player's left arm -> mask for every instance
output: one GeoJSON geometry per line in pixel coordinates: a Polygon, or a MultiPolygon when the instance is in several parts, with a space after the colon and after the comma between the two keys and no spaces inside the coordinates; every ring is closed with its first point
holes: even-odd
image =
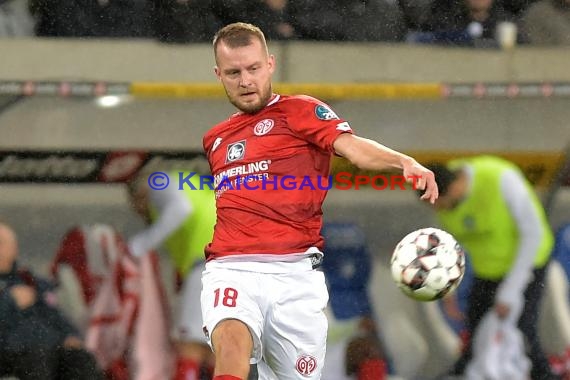
{"type": "Polygon", "coordinates": [[[509,170],[504,172],[501,178],[501,192],[514,219],[518,230],[519,239],[516,258],[511,269],[500,285],[497,292],[495,309],[500,317],[506,317],[514,306],[522,307],[524,292],[531,278],[534,265],[534,259],[541,243],[543,236],[543,232],[540,217],[533,203],[531,195],[525,180],[519,172],[513,170],[509,170]]]}
{"type": "Polygon", "coordinates": [[[343,133],[336,138],[333,144],[334,151],[339,155],[347,159],[359,168],[365,170],[377,170],[398,169],[402,170],[405,178],[410,182],[414,182],[418,190],[426,190],[420,199],[428,200],[433,204],[438,197],[438,191],[433,172],[421,165],[413,158],[404,154],[387,147],[373,140],[357,136],[347,133],[343,133]]]}

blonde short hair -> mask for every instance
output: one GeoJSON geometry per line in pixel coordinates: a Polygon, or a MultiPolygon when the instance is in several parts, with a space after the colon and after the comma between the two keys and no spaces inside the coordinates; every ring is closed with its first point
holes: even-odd
{"type": "Polygon", "coordinates": [[[237,22],[225,26],[216,33],[213,40],[214,53],[217,59],[217,48],[220,42],[222,42],[230,48],[236,48],[250,45],[252,42],[252,38],[257,38],[261,43],[263,48],[267,51],[267,43],[264,34],[259,27],[249,23],[237,22]]]}

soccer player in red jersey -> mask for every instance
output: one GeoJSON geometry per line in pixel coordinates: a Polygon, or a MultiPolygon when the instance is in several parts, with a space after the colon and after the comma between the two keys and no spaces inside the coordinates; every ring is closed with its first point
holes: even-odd
{"type": "Polygon", "coordinates": [[[322,272],[314,270],[322,259],[323,240],[320,234],[322,223],[322,205],[328,188],[325,179],[329,174],[331,157],[335,154],[344,157],[361,169],[373,170],[400,169],[405,177],[418,176],[417,187],[425,190],[423,199],[433,203],[439,194],[432,172],[412,158],[373,141],[355,135],[348,122],[338,117],[325,103],[308,96],[284,96],[272,92],[271,78],[276,66],[274,55],[269,54],[262,30],[250,24],[236,23],[221,28],[214,38],[215,74],[222,83],[229,101],[240,111],[207,132],[203,141],[216,186],[217,221],[212,242],[206,248],[207,267],[203,273],[201,302],[205,332],[216,356],[214,380],[247,379],[250,363],[258,363],[259,379],[320,379],[326,347],[327,321],[323,311],[329,298],[322,272]]]}

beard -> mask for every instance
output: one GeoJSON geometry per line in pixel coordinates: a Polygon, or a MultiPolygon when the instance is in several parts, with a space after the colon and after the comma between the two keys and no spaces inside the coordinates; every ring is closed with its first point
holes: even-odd
{"type": "Polygon", "coordinates": [[[249,114],[254,114],[258,112],[264,108],[268,104],[272,94],[272,90],[271,86],[264,91],[255,93],[259,96],[258,101],[252,102],[245,102],[241,101],[239,95],[232,97],[226,89],[226,94],[231,104],[235,106],[239,110],[244,113],[249,114]]]}

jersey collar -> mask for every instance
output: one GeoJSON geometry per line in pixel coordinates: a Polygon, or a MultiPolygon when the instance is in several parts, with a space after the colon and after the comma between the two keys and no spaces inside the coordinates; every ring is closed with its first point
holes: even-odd
{"type": "Polygon", "coordinates": [[[273,94],[272,98],[270,100],[266,106],[267,107],[272,105],[279,101],[280,97],[280,95],[278,94],[273,94]]]}

